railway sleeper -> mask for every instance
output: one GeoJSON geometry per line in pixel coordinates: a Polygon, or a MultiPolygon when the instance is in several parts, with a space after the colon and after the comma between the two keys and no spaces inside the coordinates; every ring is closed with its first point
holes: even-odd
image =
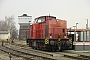
{"type": "Polygon", "coordinates": [[[64,57],[66,57],[76,59],[76,57],[74,56],[64,55],[64,57]]]}
{"type": "MultiPolygon", "coordinates": [[[[56,60],[56,59],[49,57],[45,57],[41,55],[33,54],[29,53],[31,54],[29,54],[26,52],[24,52],[20,50],[18,50],[18,52],[23,53],[27,55],[31,55],[32,56],[44,58],[47,60],[56,60]]],[[[10,49],[12,48],[9,47],[5,47],[10,49]]],[[[12,49],[12,50],[17,51],[17,48],[16,50],[12,49]]]]}
{"type": "Polygon", "coordinates": [[[80,57],[84,57],[85,58],[90,59],[90,56],[82,55],[80,55],[80,57]]]}
{"type": "MultiPolygon", "coordinates": [[[[11,45],[11,46],[19,48],[20,45],[20,47],[24,46],[24,47],[20,49],[23,49],[30,51],[32,51],[32,50],[29,49],[31,48],[24,48],[25,46],[26,45],[17,44],[13,44],[15,45],[11,45]]],[[[53,56],[53,54],[50,54],[38,51],[39,53],[43,53],[48,55],[53,56]]],[[[35,51],[33,50],[34,52],[38,52],[35,50],[35,51]]]]}
{"type": "Polygon", "coordinates": [[[88,58],[80,57],[81,56],[77,57],[77,60],[90,60],[88,58]]]}
{"type": "Polygon", "coordinates": [[[64,55],[64,57],[66,57],[79,60],[89,60],[89,58],[82,57],[80,56],[76,56],[64,55]]]}
{"type": "Polygon", "coordinates": [[[9,54],[13,55],[17,57],[21,57],[27,60],[34,60],[32,57],[30,58],[26,56],[20,55],[19,55],[15,53],[10,52],[2,48],[0,48],[0,50],[6,52],[7,53],[11,53],[9,54]]]}

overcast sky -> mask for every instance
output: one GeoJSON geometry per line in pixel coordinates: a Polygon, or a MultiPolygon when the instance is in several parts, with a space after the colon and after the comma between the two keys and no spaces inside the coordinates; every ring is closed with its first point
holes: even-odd
{"type": "MultiPolygon", "coordinates": [[[[32,16],[33,19],[39,16],[44,15],[49,15],[49,14],[53,16],[55,16],[59,19],[63,19],[67,21],[67,27],[71,27],[75,25],[77,21],[79,23],[78,26],[78,28],[85,28],[86,20],[87,19],[88,19],[90,23],[90,0],[0,0],[0,19],[4,19],[5,16],[9,16],[14,15],[15,19],[15,22],[18,24],[18,16],[24,14],[22,13],[26,13],[31,16],[32,16]]],[[[90,28],[90,24],[89,22],[89,26],[90,28]]],[[[18,25],[16,26],[18,27],[18,25]]]]}

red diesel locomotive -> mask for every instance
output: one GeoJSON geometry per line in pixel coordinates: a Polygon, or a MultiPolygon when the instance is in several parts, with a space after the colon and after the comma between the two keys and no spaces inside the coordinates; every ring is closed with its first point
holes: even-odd
{"type": "Polygon", "coordinates": [[[58,19],[55,18],[57,17],[51,16],[41,16],[37,18],[35,18],[35,23],[31,25],[30,26],[30,37],[31,38],[27,39],[27,43],[30,44],[28,45],[34,49],[38,49],[48,51],[59,51],[69,49],[69,44],[70,46],[69,41],[69,39],[67,37],[67,21],[58,19]]]}

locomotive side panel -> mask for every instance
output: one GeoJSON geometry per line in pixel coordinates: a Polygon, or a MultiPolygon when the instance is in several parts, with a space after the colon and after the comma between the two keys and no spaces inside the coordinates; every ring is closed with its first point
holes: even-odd
{"type": "Polygon", "coordinates": [[[40,35],[39,30],[39,24],[32,24],[30,27],[30,37],[34,39],[39,38],[39,33],[40,35]]]}
{"type": "Polygon", "coordinates": [[[33,28],[31,24],[30,29],[30,38],[33,38],[33,28]]]}
{"type": "Polygon", "coordinates": [[[38,38],[36,39],[40,38],[40,24],[37,23],[35,27],[36,37],[34,38],[38,38]]]}
{"type": "Polygon", "coordinates": [[[48,35],[49,39],[51,37],[55,39],[56,38],[58,38],[58,33],[62,34],[61,35],[61,38],[64,38],[65,35],[66,37],[67,27],[66,21],[60,20],[58,18],[58,22],[57,20],[49,20],[49,24],[48,22],[49,26],[49,37],[48,35]]]}
{"type": "Polygon", "coordinates": [[[33,24],[32,26],[33,28],[32,32],[33,30],[33,37],[31,38],[35,39],[36,32],[35,34],[36,27],[35,29],[36,25],[37,24],[33,24]]]}
{"type": "Polygon", "coordinates": [[[46,28],[45,23],[40,23],[40,37],[41,39],[45,38],[45,30],[46,28]]]}

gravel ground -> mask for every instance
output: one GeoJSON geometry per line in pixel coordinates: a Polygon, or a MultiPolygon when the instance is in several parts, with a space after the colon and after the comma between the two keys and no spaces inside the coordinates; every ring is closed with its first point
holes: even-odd
{"type": "MultiPolygon", "coordinates": [[[[0,60],[10,60],[9,55],[9,54],[4,52],[0,50],[0,60]]],[[[26,60],[20,57],[18,57],[11,55],[12,56],[11,60],[26,60]]],[[[0,44],[1,45],[2,45],[1,41],[0,44]]]]}
{"type": "MultiPolygon", "coordinates": [[[[10,60],[9,55],[9,54],[2,51],[0,51],[0,60],[10,60]]],[[[53,56],[59,60],[76,60],[74,59],[68,58],[61,56],[53,56]]],[[[25,59],[18,57],[12,56],[11,54],[12,58],[11,60],[25,60],[25,59]]],[[[26,45],[26,42],[24,41],[14,41],[18,44],[22,44],[23,42],[23,45],[26,45]]],[[[0,44],[1,46],[1,42],[0,44]]]]}
{"type": "MultiPolygon", "coordinates": [[[[0,60],[10,60],[9,55],[9,54],[4,52],[0,50],[0,60]]],[[[25,59],[18,57],[17,57],[10,55],[12,56],[11,60],[25,60],[25,59]]]]}
{"type": "MultiPolygon", "coordinates": [[[[10,60],[10,59],[8,53],[6,53],[2,51],[0,51],[0,60],[10,60]]],[[[67,58],[60,56],[55,56],[55,58],[57,58],[59,60],[76,60],[74,59],[67,58]]],[[[12,59],[11,60],[25,60],[25,59],[18,57],[12,56],[12,59]]]]}

